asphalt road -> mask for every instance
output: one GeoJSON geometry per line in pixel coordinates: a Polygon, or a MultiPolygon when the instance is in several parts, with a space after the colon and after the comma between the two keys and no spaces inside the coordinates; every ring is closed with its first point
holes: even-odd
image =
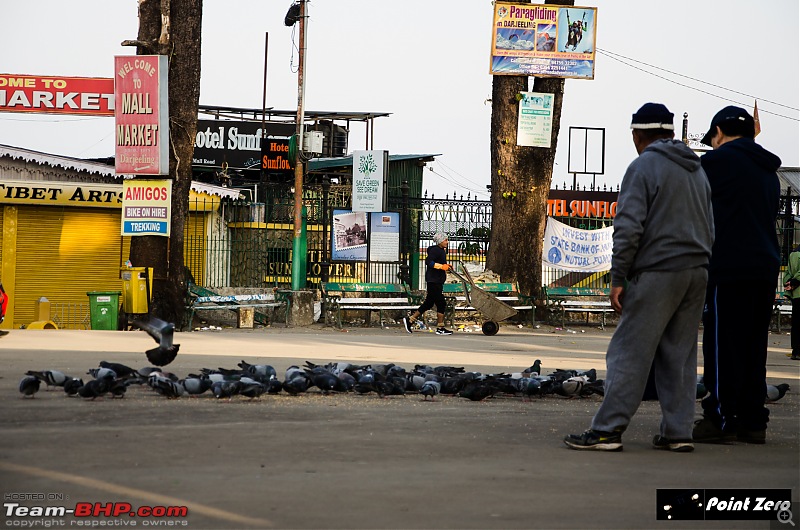
{"type": "MultiPolygon", "coordinates": [[[[644,402],[625,436],[621,454],[567,451],[561,439],[587,428],[601,398],[569,399],[551,396],[527,402],[518,397],[501,397],[478,402],[443,395],[425,403],[416,395],[381,399],[374,395],[285,395],[217,400],[210,395],[168,401],[146,387],[132,387],[124,399],[68,399],[61,389],[37,393],[33,399],[21,397],[17,385],[26,370],[55,369],[87,379],[86,371],[103,359],[139,367],[148,365],[143,352],[154,344],[143,332],[21,330],[0,339],[0,481],[4,495],[3,525],[7,528],[163,526],[198,529],[219,528],[777,528],[777,523],[746,521],[656,521],[657,488],[791,488],[796,502],[800,480],[799,362],[788,360],[789,335],[771,335],[768,372],[769,383],[789,382],[793,390],[772,406],[767,445],[698,445],[694,453],[680,454],[652,450],[649,442],[658,431],[660,414],[657,402],[644,402]],[[57,507],[92,509],[96,506],[124,511],[124,516],[77,517],[58,514],[57,507]],[[157,506],[186,508],[170,518],[130,517],[128,511],[157,506]],[[40,515],[21,514],[37,505],[51,510],[40,515]]],[[[228,330],[177,334],[182,351],[168,369],[182,377],[203,367],[233,367],[241,360],[274,365],[280,376],[291,363],[339,361],[463,366],[480,372],[519,371],[541,358],[544,374],[556,368],[597,369],[603,377],[605,348],[613,331],[577,326],[577,334],[546,327],[538,329],[505,327],[494,337],[462,332],[448,338],[422,332],[409,336],[396,328],[386,330],[350,328],[347,333],[317,326],[305,329],[228,330]]]]}

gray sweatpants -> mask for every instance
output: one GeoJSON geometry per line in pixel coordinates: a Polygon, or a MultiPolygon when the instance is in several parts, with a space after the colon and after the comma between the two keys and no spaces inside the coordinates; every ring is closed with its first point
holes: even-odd
{"type": "Polygon", "coordinates": [[[624,431],[640,405],[651,366],[655,361],[656,387],[662,412],[660,435],[673,439],[691,439],[695,408],[698,329],[701,320],[708,274],[704,267],[674,272],[643,272],[628,283],[622,298],[623,311],[617,328],[610,342],[606,356],[607,370],[604,399],[592,422],[592,429],[602,431],[624,431]]]}

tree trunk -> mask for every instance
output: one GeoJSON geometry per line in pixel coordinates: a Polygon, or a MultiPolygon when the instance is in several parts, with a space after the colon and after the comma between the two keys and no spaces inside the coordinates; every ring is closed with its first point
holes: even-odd
{"type": "Polygon", "coordinates": [[[169,56],[168,88],[170,153],[169,170],[173,181],[171,209],[171,234],[169,238],[158,236],[132,237],[130,258],[134,266],[154,267],[153,300],[150,313],[170,322],[182,323],[188,297],[184,261],[184,230],[189,208],[189,195],[192,177],[192,159],[199,101],[202,10],[202,0],[140,0],[139,7],[140,24],[137,44],[137,55],[160,54],[169,56]],[[180,21],[176,25],[169,21],[180,21]]]}
{"type": "MultiPolygon", "coordinates": [[[[504,281],[518,282],[521,292],[540,296],[542,276],[542,253],[547,201],[551,182],[559,130],[564,87],[564,78],[535,78],[532,91],[554,94],[552,141],[550,148],[525,147],[516,146],[519,101],[516,95],[527,90],[528,78],[524,76],[499,75],[493,77],[492,100],[491,139],[492,226],[486,267],[499,274],[504,281]]],[[[546,1],[547,4],[574,5],[574,0],[546,1]]]]}

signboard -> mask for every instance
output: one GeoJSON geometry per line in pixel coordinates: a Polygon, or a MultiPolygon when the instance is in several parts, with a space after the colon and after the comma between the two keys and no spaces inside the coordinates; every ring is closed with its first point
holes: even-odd
{"type": "Polygon", "coordinates": [[[163,180],[127,180],[123,181],[122,222],[122,236],[132,236],[155,235],[170,236],[172,180],[165,179],[163,180]]]}
{"type": "Polygon", "coordinates": [[[353,169],[352,210],[358,212],[380,212],[384,210],[385,185],[386,173],[388,166],[388,151],[372,150],[368,151],[353,151],[353,169]]]}
{"type": "Polygon", "coordinates": [[[118,184],[75,183],[51,181],[17,181],[0,183],[0,204],[24,204],[44,206],[63,206],[68,205],[84,207],[119,208],[122,201],[122,187],[118,184]]]}
{"type": "Polygon", "coordinates": [[[564,7],[553,5],[517,4],[495,2],[494,7],[490,70],[491,75],[517,75],[587,79],[594,79],[596,25],[597,9],[592,7],[564,7]]]}
{"type": "Polygon", "coordinates": [[[613,245],[613,227],[594,230],[585,230],[571,227],[548,217],[545,232],[543,250],[543,263],[561,270],[589,272],[598,272],[610,270],[613,245]]]}
{"type": "Polygon", "coordinates": [[[100,116],[114,116],[114,78],[61,77],[7,74],[0,74],[0,112],[22,112],[100,116]]]}
{"type": "Polygon", "coordinates": [[[367,216],[365,212],[356,212],[348,210],[333,210],[333,224],[331,232],[332,242],[332,261],[367,261],[367,216]]]}
{"type": "Polygon", "coordinates": [[[168,100],[168,58],[163,55],[115,56],[115,163],[117,174],[150,175],[169,175],[168,100]]]}
{"type": "MultiPolygon", "coordinates": [[[[212,120],[198,120],[193,153],[193,165],[199,166],[220,167],[226,165],[230,168],[241,169],[261,169],[262,163],[261,140],[263,136],[288,138],[295,133],[296,128],[293,123],[266,123],[263,128],[260,121],[234,121],[212,120]]],[[[284,141],[288,144],[288,140],[275,140],[284,141]]]]}
{"type": "Polygon", "coordinates": [[[551,147],[554,94],[546,93],[523,92],[519,104],[517,139],[517,145],[533,147],[551,147]]]}
{"type": "Polygon", "coordinates": [[[558,217],[605,218],[610,220],[614,218],[616,214],[618,192],[590,191],[564,190],[550,190],[547,203],[547,216],[558,217]]]}
{"type": "Polygon", "coordinates": [[[370,216],[369,249],[370,262],[398,262],[400,258],[399,248],[400,244],[400,214],[396,212],[372,212],[370,216]]]}
{"type": "Polygon", "coordinates": [[[263,140],[262,157],[261,170],[266,173],[279,173],[288,174],[294,172],[294,161],[289,159],[289,149],[290,139],[278,139],[268,138],[263,140]]]}

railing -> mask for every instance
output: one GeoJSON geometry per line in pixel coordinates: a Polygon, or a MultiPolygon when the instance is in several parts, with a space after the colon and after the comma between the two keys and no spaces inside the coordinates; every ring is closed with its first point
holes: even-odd
{"type": "MultiPolygon", "coordinates": [[[[196,284],[208,287],[289,287],[291,283],[294,197],[288,185],[268,187],[261,202],[219,201],[200,202],[190,206],[193,216],[187,224],[185,262],[196,284]]],[[[427,196],[409,200],[405,206],[410,224],[404,249],[424,255],[436,232],[446,232],[450,239],[450,257],[485,265],[492,220],[491,201],[478,200],[470,196],[439,199],[427,196]]],[[[304,190],[303,201],[307,211],[307,247],[306,251],[307,285],[315,288],[321,281],[396,282],[401,263],[331,262],[331,221],[334,209],[350,209],[350,186],[313,184],[304,190]]],[[[776,228],[776,236],[781,244],[782,264],[799,242],[798,196],[781,197],[781,211],[776,228]]],[[[542,281],[544,285],[575,286],[601,288],[609,286],[609,273],[572,273],[543,266],[542,281]]],[[[555,217],[574,228],[597,229],[610,226],[614,220],[609,217],[555,217]]],[[[403,212],[402,197],[389,196],[388,210],[403,212]]]]}
{"type": "Polygon", "coordinates": [[[72,329],[87,330],[91,328],[89,304],[77,303],[62,303],[52,302],[50,309],[50,318],[56,325],[59,329],[72,329]]]}

